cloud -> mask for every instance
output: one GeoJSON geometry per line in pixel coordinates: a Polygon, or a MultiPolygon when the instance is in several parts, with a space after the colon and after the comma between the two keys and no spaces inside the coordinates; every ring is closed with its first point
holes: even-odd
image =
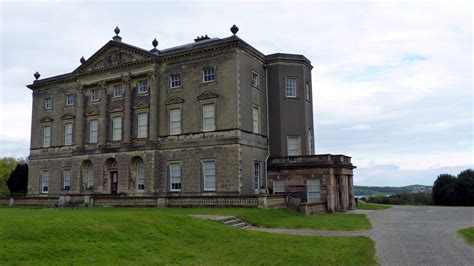
{"type": "Polygon", "coordinates": [[[359,124],[357,125],[356,125],[346,128],[341,129],[346,131],[349,130],[369,130],[374,128],[369,125],[365,124],[359,124]]]}

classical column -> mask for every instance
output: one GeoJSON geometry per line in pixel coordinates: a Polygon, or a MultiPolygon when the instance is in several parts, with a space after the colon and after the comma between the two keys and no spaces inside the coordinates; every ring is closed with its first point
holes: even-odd
{"type": "Polygon", "coordinates": [[[77,98],[76,105],[77,103],[76,114],[76,119],[75,136],[76,148],[81,149],[83,148],[84,144],[84,95],[83,88],[81,85],[78,90],[77,98]]]}
{"type": "Polygon", "coordinates": [[[108,99],[107,94],[107,90],[106,86],[104,82],[103,81],[100,85],[100,94],[101,92],[100,99],[100,119],[99,121],[100,125],[99,134],[100,132],[99,141],[99,146],[105,146],[107,141],[107,126],[108,122],[107,113],[108,99]]]}
{"type": "Polygon", "coordinates": [[[123,122],[123,142],[127,144],[131,144],[132,122],[132,93],[131,82],[130,77],[126,76],[128,77],[123,77],[122,81],[124,85],[124,106],[123,115],[124,113],[123,122]]]}
{"type": "Polygon", "coordinates": [[[350,209],[354,209],[356,206],[355,207],[354,196],[354,192],[353,179],[353,175],[348,175],[348,179],[349,193],[349,207],[350,209]]]}
{"type": "Polygon", "coordinates": [[[150,119],[149,127],[150,129],[150,139],[153,143],[154,142],[158,140],[158,102],[159,88],[158,79],[155,73],[154,73],[150,75],[150,85],[151,83],[150,92],[150,105],[149,109],[150,115],[149,113],[150,119]]]}

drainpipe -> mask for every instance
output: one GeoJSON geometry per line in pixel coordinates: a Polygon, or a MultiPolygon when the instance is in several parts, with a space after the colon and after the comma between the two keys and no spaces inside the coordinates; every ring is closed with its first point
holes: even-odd
{"type": "Polygon", "coordinates": [[[268,194],[268,161],[270,154],[270,144],[269,125],[269,102],[268,83],[268,68],[266,64],[263,65],[263,66],[265,70],[265,82],[266,98],[267,102],[266,103],[266,114],[267,134],[267,152],[268,150],[267,156],[265,160],[265,165],[266,169],[265,174],[265,186],[266,194],[268,194]]]}

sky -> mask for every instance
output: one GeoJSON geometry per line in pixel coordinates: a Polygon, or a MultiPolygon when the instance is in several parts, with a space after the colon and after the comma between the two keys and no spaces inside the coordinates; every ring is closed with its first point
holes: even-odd
{"type": "Polygon", "coordinates": [[[151,42],[156,37],[159,42],[158,50],[191,42],[198,35],[223,38],[231,35],[229,28],[235,23],[240,29],[237,35],[265,54],[281,52],[305,55],[313,63],[312,80],[316,153],[344,154],[350,156],[357,167],[354,171],[355,185],[397,186],[415,184],[431,185],[440,173],[458,174],[462,170],[474,167],[473,143],[474,117],[472,78],[473,74],[472,33],[472,4],[468,1],[252,1],[231,2],[203,1],[180,2],[122,1],[0,1],[0,156],[28,157],[32,102],[31,91],[24,86],[33,82],[33,73],[38,71],[43,78],[70,72],[77,67],[82,56],[86,59],[112,38],[114,26],[120,26],[123,42],[147,49],[153,48],[151,42]]]}

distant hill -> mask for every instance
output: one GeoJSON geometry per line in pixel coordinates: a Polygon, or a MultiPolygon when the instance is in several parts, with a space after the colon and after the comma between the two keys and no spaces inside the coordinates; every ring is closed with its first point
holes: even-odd
{"type": "Polygon", "coordinates": [[[419,185],[408,185],[410,186],[396,187],[389,187],[367,186],[354,186],[355,192],[355,196],[361,196],[382,195],[386,195],[386,196],[398,193],[408,193],[427,192],[431,192],[432,188],[432,186],[419,185]]]}

